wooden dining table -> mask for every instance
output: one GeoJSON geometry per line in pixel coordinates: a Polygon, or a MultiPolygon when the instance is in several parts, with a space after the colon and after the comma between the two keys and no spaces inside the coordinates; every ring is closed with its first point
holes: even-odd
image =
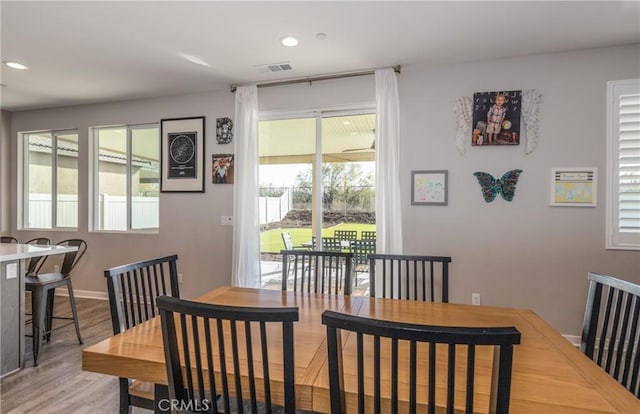
{"type": "MultiPolygon", "coordinates": [[[[436,303],[352,296],[328,295],[230,287],[221,287],[199,297],[196,301],[226,305],[265,307],[295,306],[299,308],[299,321],[294,324],[296,407],[300,409],[328,413],[330,409],[326,337],[326,329],[321,323],[321,314],[326,309],[378,319],[425,324],[477,327],[482,326],[515,326],[521,333],[521,344],[514,349],[510,413],[588,414],[601,413],[640,414],[640,402],[632,395],[531,310],[523,309],[436,303]]],[[[167,385],[167,378],[159,317],[84,349],[82,354],[83,370],[167,385]]],[[[477,355],[479,369],[475,392],[479,413],[488,412],[489,368],[492,363],[493,352],[482,352],[477,355]]],[[[344,334],[343,341],[345,371],[354,363],[349,356],[355,355],[354,339],[344,334]]],[[[347,412],[356,400],[355,380],[346,376],[347,412]]],[[[273,346],[281,346],[281,339],[275,339],[273,346]]]]}

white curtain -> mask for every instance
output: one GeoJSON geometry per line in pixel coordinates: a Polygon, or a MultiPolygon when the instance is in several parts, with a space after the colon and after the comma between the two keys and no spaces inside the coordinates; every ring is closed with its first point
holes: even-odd
{"type": "Polygon", "coordinates": [[[376,138],[376,214],[377,236],[376,248],[379,253],[403,253],[402,239],[401,201],[400,186],[401,182],[400,169],[400,152],[399,101],[396,74],[393,69],[375,70],[376,104],[377,113],[376,138]]]}
{"type": "Polygon", "coordinates": [[[239,86],[235,93],[235,135],[234,139],[235,163],[233,246],[232,271],[232,285],[244,287],[260,287],[259,219],[258,214],[258,167],[259,163],[258,154],[258,99],[257,86],[239,86]]]}

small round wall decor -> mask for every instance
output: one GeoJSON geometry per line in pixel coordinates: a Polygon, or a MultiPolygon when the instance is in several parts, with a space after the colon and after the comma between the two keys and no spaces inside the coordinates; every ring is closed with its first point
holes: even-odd
{"type": "Polygon", "coordinates": [[[226,117],[221,118],[216,118],[216,138],[218,144],[227,144],[232,142],[233,136],[233,123],[231,119],[226,117]]]}

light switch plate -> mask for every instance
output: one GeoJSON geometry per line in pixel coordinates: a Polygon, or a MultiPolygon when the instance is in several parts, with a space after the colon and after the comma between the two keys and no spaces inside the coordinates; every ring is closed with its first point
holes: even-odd
{"type": "Polygon", "coordinates": [[[11,263],[7,264],[5,269],[6,275],[6,279],[13,279],[17,278],[17,263],[11,263]]]}
{"type": "Polygon", "coordinates": [[[233,224],[233,216],[221,216],[220,223],[221,225],[226,226],[232,226],[233,224]]]}

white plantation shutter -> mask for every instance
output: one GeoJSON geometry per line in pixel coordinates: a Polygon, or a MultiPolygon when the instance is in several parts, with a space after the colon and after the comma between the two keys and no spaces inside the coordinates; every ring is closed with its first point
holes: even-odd
{"type": "Polygon", "coordinates": [[[608,163],[609,179],[607,195],[607,248],[618,249],[640,249],[640,80],[613,81],[608,83],[608,163]]]}
{"type": "Polygon", "coordinates": [[[619,99],[619,170],[619,231],[640,233],[640,94],[621,95],[619,99]]]}

